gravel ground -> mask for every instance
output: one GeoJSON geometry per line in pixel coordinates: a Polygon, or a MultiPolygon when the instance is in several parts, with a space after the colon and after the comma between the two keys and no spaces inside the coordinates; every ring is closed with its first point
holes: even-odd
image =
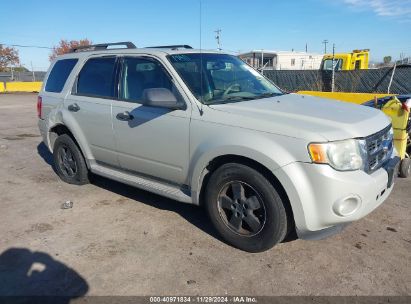
{"type": "Polygon", "coordinates": [[[93,185],[75,186],[63,183],[53,171],[51,155],[41,141],[37,127],[36,110],[36,94],[1,94],[0,102],[0,295],[23,295],[37,293],[65,295],[208,295],[403,295],[411,295],[411,180],[399,179],[391,196],[382,206],[365,218],[349,226],[340,234],[325,240],[317,241],[296,240],[280,244],[271,250],[258,254],[246,253],[228,246],[217,237],[201,208],[180,203],[102,178],[97,178],[93,185]],[[60,209],[65,200],[73,201],[73,209],[60,209]]]}

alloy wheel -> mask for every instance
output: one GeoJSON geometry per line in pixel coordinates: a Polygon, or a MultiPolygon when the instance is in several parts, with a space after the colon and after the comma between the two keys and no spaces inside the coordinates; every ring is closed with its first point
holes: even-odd
{"type": "Polygon", "coordinates": [[[58,153],[58,155],[59,167],[64,175],[67,177],[72,177],[76,175],[78,169],[77,167],[77,163],[74,157],[72,152],[67,145],[63,145],[59,148],[58,153]]]}
{"type": "Polygon", "coordinates": [[[233,181],[228,183],[223,187],[218,196],[218,211],[225,225],[234,232],[243,236],[253,236],[259,233],[264,227],[266,220],[266,212],[263,200],[261,199],[261,195],[251,186],[244,182],[240,181],[233,181]]]}

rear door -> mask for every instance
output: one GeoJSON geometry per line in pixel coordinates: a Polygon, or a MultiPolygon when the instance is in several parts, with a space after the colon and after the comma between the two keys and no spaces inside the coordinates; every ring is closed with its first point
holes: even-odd
{"type": "Polygon", "coordinates": [[[115,144],[111,118],[111,112],[112,100],[116,94],[116,85],[117,56],[102,56],[89,58],[84,64],[75,81],[72,92],[65,100],[64,105],[70,112],[84,135],[88,145],[96,161],[102,164],[114,166],[118,166],[117,156],[115,150],[115,144]]]}
{"type": "Polygon", "coordinates": [[[168,73],[160,62],[153,58],[145,57],[125,57],[122,61],[122,69],[120,79],[120,100],[113,101],[113,124],[120,164],[123,169],[162,179],[181,186],[186,181],[189,158],[189,129],[191,109],[190,104],[185,102],[179,91],[168,73]],[[165,88],[173,92],[176,97],[186,104],[186,108],[181,110],[173,110],[159,107],[145,106],[142,99],[144,90],[151,88],[165,88]],[[125,121],[120,115],[127,112],[131,119],[125,121]]]}
{"type": "Polygon", "coordinates": [[[46,81],[42,90],[39,95],[42,99],[42,108],[41,119],[47,119],[49,114],[51,110],[57,107],[64,100],[63,89],[64,87],[70,85],[66,83],[68,78],[78,61],[78,58],[69,58],[67,59],[61,59],[56,61],[51,68],[50,71],[46,77],[46,81]]]}

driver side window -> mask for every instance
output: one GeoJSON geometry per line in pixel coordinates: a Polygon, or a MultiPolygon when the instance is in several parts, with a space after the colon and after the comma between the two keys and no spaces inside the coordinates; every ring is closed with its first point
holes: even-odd
{"type": "Polygon", "coordinates": [[[122,100],[139,103],[143,102],[144,91],[147,89],[158,88],[164,88],[173,92],[176,97],[178,95],[173,85],[171,80],[168,75],[164,70],[161,64],[157,61],[144,58],[125,57],[123,62],[123,66],[121,80],[120,96],[122,100]]]}

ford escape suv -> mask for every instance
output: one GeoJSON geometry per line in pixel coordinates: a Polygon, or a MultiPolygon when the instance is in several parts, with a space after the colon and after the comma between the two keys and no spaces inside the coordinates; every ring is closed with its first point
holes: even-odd
{"type": "Polygon", "coordinates": [[[38,98],[39,126],[44,142],[53,154],[56,172],[64,182],[81,185],[88,182],[90,173],[103,176],[186,203],[205,206],[211,222],[224,240],[240,249],[252,252],[265,251],[281,241],[293,230],[302,239],[319,239],[340,231],[346,224],[364,217],[385,201],[392,191],[399,160],[393,147],[393,132],[390,122],[383,113],[374,109],[315,97],[285,93],[237,57],[219,52],[195,50],[185,45],[137,48],[131,43],[96,44],[58,57],[51,65],[38,98]]]}

